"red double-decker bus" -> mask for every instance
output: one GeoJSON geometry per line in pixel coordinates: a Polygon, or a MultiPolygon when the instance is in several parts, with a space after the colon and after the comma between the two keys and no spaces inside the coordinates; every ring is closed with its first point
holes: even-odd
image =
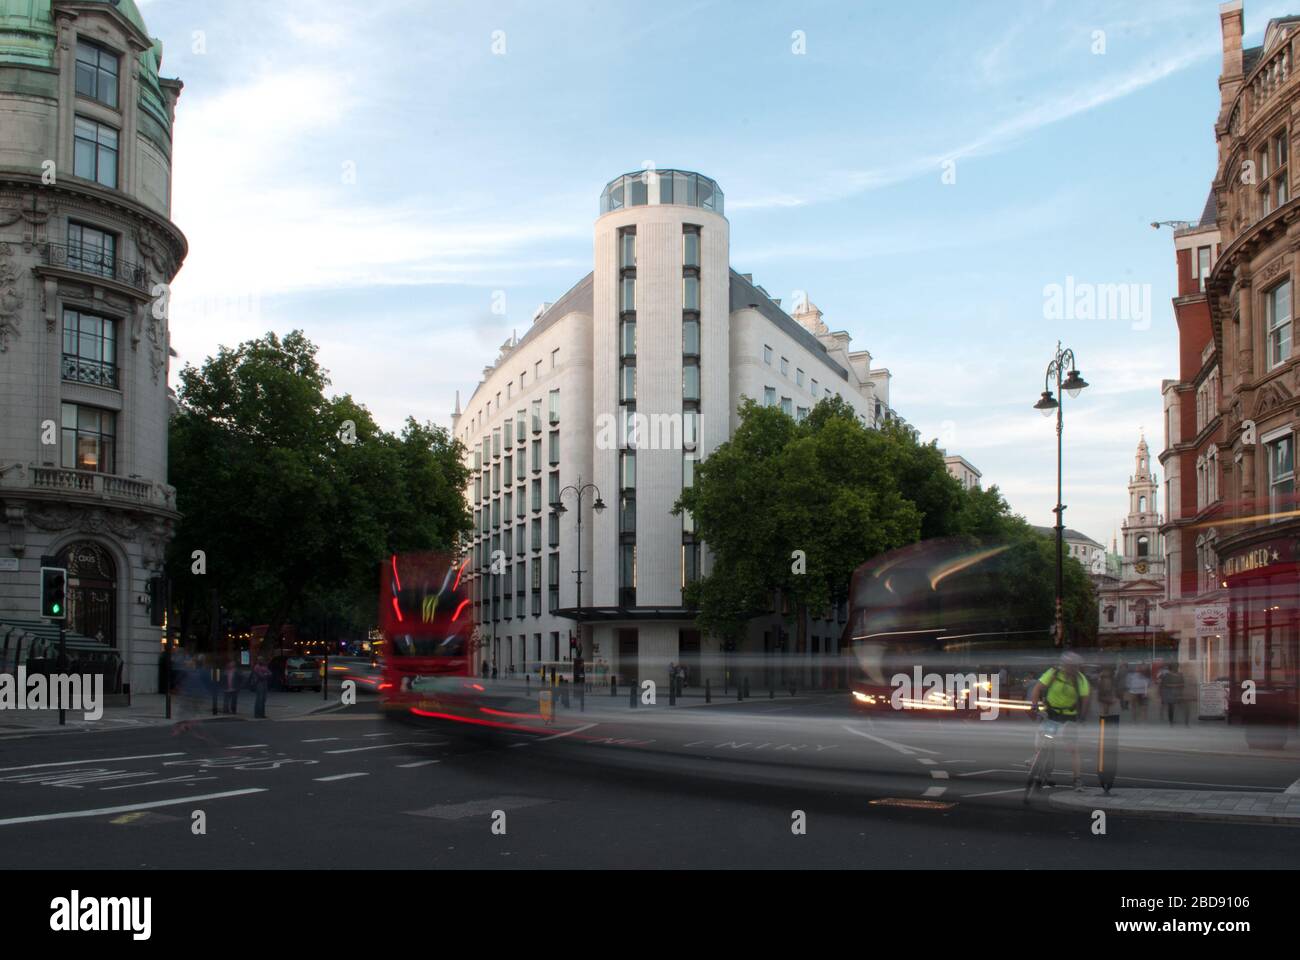
{"type": "Polygon", "coordinates": [[[379,619],[381,633],[382,679],[379,688],[381,709],[387,718],[452,722],[477,727],[529,729],[541,717],[538,703],[514,690],[511,685],[479,678],[474,671],[471,643],[475,626],[475,610],[465,576],[468,561],[441,552],[391,555],[380,570],[379,619]]]}

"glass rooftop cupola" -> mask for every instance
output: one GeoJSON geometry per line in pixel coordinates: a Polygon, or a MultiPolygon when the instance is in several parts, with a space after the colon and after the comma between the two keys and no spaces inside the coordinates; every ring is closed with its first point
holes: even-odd
{"type": "Polygon", "coordinates": [[[625,174],[609,182],[601,193],[599,213],[603,214],[632,206],[671,204],[699,207],[723,214],[723,193],[714,181],[707,177],[690,171],[668,169],[664,170],[646,170],[625,174]]]}

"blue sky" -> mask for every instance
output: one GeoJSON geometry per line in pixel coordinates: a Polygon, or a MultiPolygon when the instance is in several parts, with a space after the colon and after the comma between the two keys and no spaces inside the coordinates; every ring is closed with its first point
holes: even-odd
{"type": "MultiPolygon", "coordinates": [[[[1150,221],[1198,218],[1214,171],[1220,40],[1217,2],[1199,0],[852,3],[492,2],[153,0],[140,4],[151,31],[165,42],[164,73],[186,83],[177,111],[173,216],[189,238],[192,252],[174,287],[173,342],[183,361],[198,363],[218,345],[300,326],[318,343],[336,390],[350,392],[391,428],[410,414],[447,425],[455,391],[467,398],[501,342],[588,272],[599,191],[610,177],[649,164],[698,170],[718,180],[726,194],[734,266],[786,302],[800,289],[893,375],[892,405],[926,436],[967,457],[1033,522],[1050,525],[1055,494],[1054,425],[1031,409],[1058,338],[1074,349],[1091,388],[1067,405],[1066,522],[1108,544],[1124,514],[1138,430],[1162,446],[1161,379],[1176,375],[1173,239],[1150,221]],[[1150,285],[1151,317],[1048,320],[1045,285],[1075,283],[1150,285]],[[505,291],[506,315],[491,312],[494,292],[505,291]]],[[[1247,44],[1258,44],[1268,18],[1291,12],[1284,4],[1246,3],[1247,44]]]]}

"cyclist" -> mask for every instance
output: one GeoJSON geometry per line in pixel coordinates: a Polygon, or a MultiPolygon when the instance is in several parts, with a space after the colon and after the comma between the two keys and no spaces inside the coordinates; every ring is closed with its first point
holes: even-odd
{"type": "Polygon", "coordinates": [[[1069,747],[1073,758],[1073,788],[1081,792],[1081,765],[1078,747],[1078,721],[1086,714],[1090,692],[1089,683],[1082,670],[1082,658],[1075,652],[1067,652],[1061,656],[1060,665],[1049,669],[1039,677],[1030,694],[1033,716],[1039,718],[1038,705],[1040,698],[1045,702],[1048,718],[1061,724],[1059,739],[1069,747]]]}

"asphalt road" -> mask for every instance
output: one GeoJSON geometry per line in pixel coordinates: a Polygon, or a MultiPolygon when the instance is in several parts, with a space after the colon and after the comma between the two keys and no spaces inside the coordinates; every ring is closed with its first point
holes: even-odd
{"type": "MultiPolygon", "coordinates": [[[[1029,725],[866,719],[834,699],[810,698],[632,711],[590,701],[587,714],[565,713],[548,739],[511,734],[477,737],[383,721],[371,701],[331,714],[265,723],[236,719],[206,722],[180,735],[163,726],[10,740],[0,745],[0,867],[120,868],[637,867],[1032,868],[1272,868],[1300,863],[1300,831],[1288,827],[1109,818],[1105,835],[1094,835],[1090,818],[1021,803],[1029,725]],[[806,833],[794,833],[795,811],[803,811],[806,833]],[[200,811],[206,832],[193,830],[200,811]]],[[[1293,762],[1230,752],[1210,757],[1144,750],[1123,756],[1120,785],[1212,785],[1217,789],[1283,789],[1298,776],[1293,762]]]]}

